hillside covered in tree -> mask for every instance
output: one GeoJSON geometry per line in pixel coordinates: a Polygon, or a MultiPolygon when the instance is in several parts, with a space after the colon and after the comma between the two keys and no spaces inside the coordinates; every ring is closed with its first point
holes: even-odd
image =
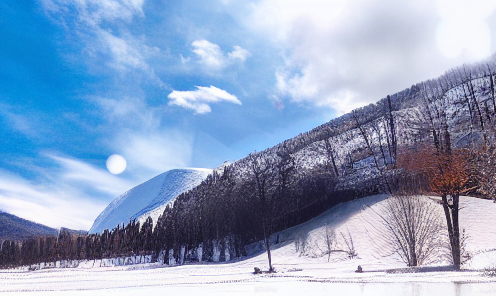
{"type": "Polygon", "coordinates": [[[53,235],[57,235],[58,231],[55,229],[36,223],[32,222],[4,212],[0,212],[0,241],[7,240],[23,240],[34,237],[39,236],[53,235]]]}
{"type": "MultiPolygon", "coordinates": [[[[379,193],[433,193],[440,196],[446,216],[452,249],[459,243],[457,198],[462,194],[470,194],[485,198],[495,198],[496,191],[496,54],[489,59],[474,65],[465,65],[448,71],[439,78],[422,82],[398,93],[386,97],[373,104],[360,108],[266,150],[252,153],[246,157],[214,171],[200,185],[178,196],[155,222],[150,218],[143,223],[133,221],[126,226],[86,236],[69,235],[62,233],[56,238],[40,238],[17,244],[4,242],[0,255],[0,265],[10,266],[65,259],[76,260],[138,255],[150,255],[153,259],[165,262],[208,261],[223,261],[246,255],[245,245],[262,240],[270,257],[270,238],[273,233],[304,222],[343,202],[379,193]]],[[[454,265],[459,264],[455,249],[453,255],[454,265]]]]}

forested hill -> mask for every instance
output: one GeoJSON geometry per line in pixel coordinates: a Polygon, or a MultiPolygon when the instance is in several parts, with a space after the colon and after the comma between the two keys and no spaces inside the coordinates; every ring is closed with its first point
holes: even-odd
{"type": "MultiPolygon", "coordinates": [[[[421,82],[401,92],[387,96],[378,102],[353,111],[316,128],[261,152],[255,152],[225,167],[223,171],[217,170],[197,187],[179,196],[172,207],[166,209],[155,229],[158,249],[172,249],[178,253],[183,245],[187,250],[203,243],[203,251],[227,247],[237,254],[242,253],[244,244],[262,239],[269,234],[303,222],[314,217],[323,211],[342,202],[368,195],[405,190],[414,191],[431,190],[428,176],[420,169],[402,180],[408,156],[425,150],[438,155],[445,153],[460,154],[463,163],[470,164],[470,184],[460,190],[471,188],[471,194],[489,198],[496,196],[495,177],[496,111],[496,54],[487,60],[473,65],[465,65],[449,70],[438,78],[421,82]]],[[[427,158],[417,158],[410,162],[415,164],[427,158]]]]}
{"type": "Polygon", "coordinates": [[[4,212],[0,212],[0,241],[5,240],[22,240],[27,239],[32,237],[48,235],[57,235],[58,230],[36,223],[32,222],[4,212]]]}
{"type": "Polygon", "coordinates": [[[402,191],[416,194],[435,191],[445,182],[456,180],[456,192],[443,191],[444,197],[453,194],[468,193],[488,198],[496,198],[496,59],[496,54],[487,60],[480,63],[451,69],[438,78],[421,82],[404,91],[388,96],[374,104],[360,108],[266,150],[252,153],[244,158],[216,169],[194,188],[177,196],[156,221],[149,218],[142,223],[134,221],[123,227],[106,230],[101,233],[78,237],[61,232],[58,238],[34,240],[25,244],[25,252],[11,243],[0,259],[0,266],[9,266],[57,259],[94,259],[136,255],[151,255],[152,259],[168,262],[203,261],[222,261],[246,255],[245,245],[264,240],[266,249],[270,249],[269,237],[274,233],[309,220],[337,204],[369,195],[402,191]],[[442,171],[441,176],[434,171],[442,171]]]}
{"type": "Polygon", "coordinates": [[[282,160],[281,156],[286,155],[290,156],[298,176],[314,176],[324,172],[332,179],[332,192],[354,192],[360,195],[365,195],[391,191],[395,185],[388,182],[387,178],[396,173],[398,154],[426,146],[441,149],[479,148],[484,145],[493,145],[495,137],[496,113],[496,53],[488,59],[474,65],[465,65],[448,70],[445,74],[437,78],[418,83],[405,90],[389,95],[375,103],[352,111],[300,135],[260,152],[252,154],[235,162],[231,167],[238,172],[238,176],[253,173],[253,161],[255,157],[274,164],[282,160]]]}

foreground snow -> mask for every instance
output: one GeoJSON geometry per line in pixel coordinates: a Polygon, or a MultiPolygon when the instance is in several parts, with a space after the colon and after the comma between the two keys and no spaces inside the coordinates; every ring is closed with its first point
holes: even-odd
{"type": "MultiPolygon", "coordinates": [[[[411,273],[395,256],[380,256],[380,242],[374,211],[380,210],[385,196],[373,196],[340,205],[305,223],[279,233],[279,244],[274,244],[273,259],[276,274],[252,275],[254,266],[267,270],[266,254],[258,252],[260,244],[249,245],[250,252],[259,254],[234,263],[198,264],[169,267],[157,264],[144,264],[114,267],[83,268],[86,264],[78,268],[48,269],[31,272],[20,270],[0,271],[0,293],[11,292],[21,295],[174,295],[224,295],[251,295],[256,294],[279,295],[301,295],[310,291],[314,295],[496,295],[496,277],[483,276],[483,268],[496,266],[496,229],[490,225],[496,218],[496,205],[490,201],[466,197],[462,197],[461,225],[468,235],[467,248],[473,256],[461,272],[446,271],[447,264],[440,260],[425,268],[428,272],[411,273]],[[337,234],[351,234],[358,257],[351,259],[343,252],[332,253],[328,263],[323,242],[326,225],[333,228],[337,234]],[[353,272],[359,264],[364,268],[363,274],[353,272]]],[[[343,242],[338,240],[337,249],[342,247],[343,242]]]]}
{"type": "Polygon", "coordinates": [[[125,268],[55,269],[32,272],[0,272],[0,293],[13,292],[17,295],[192,295],[247,295],[257,294],[278,295],[299,295],[311,291],[313,295],[486,295],[493,295],[496,288],[496,279],[482,276],[479,271],[455,272],[443,272],[391,274],[378,270],[358,274],[347,268],[355,265],[357,261],[332,267],[336,264],[309,262],[285,262],[280,258],[275,265],[278,270],[276,274],[253,275],[253,266],[262,266],[265,262],[265,256],[259,256],[239,263],[197,265],[157,268],[153,265],[138,265],[125,268]],[[176,292],[181,294],[170,294],[176,292]]]}

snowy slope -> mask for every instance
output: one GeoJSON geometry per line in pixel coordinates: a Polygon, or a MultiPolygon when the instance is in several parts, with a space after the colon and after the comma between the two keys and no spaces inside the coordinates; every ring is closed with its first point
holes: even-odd
{"type": "MultiPolygon", "coordinates": [[[[272,244],[272,260],[277,273],[257,275],[252,274],[254,266],[267,270],[267,257],[260,243],[251,245],[250,256],[244,260],[221,264],[196,264],[171,267],[157,263],[149,263],[127,266],[113,266],[104,260],[93,260],[81,263],[78,268],[47,269],[29,272],[24,269],[10,270],[0,270],[0,293],[8,292],[25,293],[29,295],[175,295],[301,295],[305,293],[313,295],[405,295],[412,296],[435,295],[493,295],[496,290],[496,277],[486,277],[481,269],[496,265],[496,230],[488,224],[496,219],[496,202],[469,197],[461,197],[460,223],[468,235],[467,247],[474,257],[462,267],[466,270],[459,272],[450,272],[437,267],[448,263],[434,263],[430,272],[405,272],[406,265],[394,256],[381,256],[377,244],[381,239],[377,229],[381,227],[379,220],[374,218],[384,207],[385,195],[368,197],[341,204],[304,223],[277,233],[272,238],[272,242],[279,234],[279,244],[272,244]],[[332,253],[329,262],[325,252],[324,240],[326,226],[334,229],[338,233],[351,234],[358,256],[350,260],[343,252],[332,253]],[[354,272],[359,264],[364,268],[364,272],[359,274],[354,272]],[[399,269],[394,272],[385,272],[389,269],[399,269]]],[[[336,249],[344,248],[342,236],[338,235],[336,249]]]]}
{"type": "Polygon", "coordinates": [[[153,178],[135,187],[113,200],[97,218],[90,229],[89,233],[100,233],[106,229],[110,230],[121,224],[127,224],[131,219],[136,219],[142,222],[151,214],[155,222],[167,204],[180,194],[200,184],[212,170],[206,169],[176,169],[168,171],[153,178]]]}
{"type": "MultiPolygon", "coordinates": [[[[289,262],[300,264],[311,261],[315,264],[328,264],[342,272],[354,270],[359,264],[368,270],[382,270],[394,268],[405,268],[406,264],[395,254],[384,245],[382,226],[377,214],[384,215],[386,195],[376,195],[341,204],[304,223],[280,232],[272,237],[273,241],[278,234],[280,243],[274,246],[272,261],[275,267],[280,269],[289,262]],[[358,258],[348,259],[347,254],[340,252],[332,253],[330,257],[331,263],[327,263],[325,240],[326,226],[336,232],[336,242],[335,249],[346,249],[346,244],[342,235],[348,238],[348,231],[352,238],[358,258]]],[[[467,237],[466,244],[466,250],[472,255],[472,259],[461,267],[468,269],[482,269],[496,266],[496,229],[489,224],[496,219],[496,204],[491,201],[472,197],[460,196],[460,230],[465,229],[467,237]]],[[[430,264],[435,266],[448,265],[447,258],[442,256],[430,264]]],[[[441,223],[445,229],[445,222],[442,206],[438,205],[438,213],[441,223]]],[[[260,267],[267,268],[266,263],[262,259],[260,267]]],[[[252,248],[257,249],[261,244],[253,244],[252,248]]],[[[437,197],[424,197],[435,200],[437,197]]],[[[441,253],[450,251],[441,249],[441,253]]]]}

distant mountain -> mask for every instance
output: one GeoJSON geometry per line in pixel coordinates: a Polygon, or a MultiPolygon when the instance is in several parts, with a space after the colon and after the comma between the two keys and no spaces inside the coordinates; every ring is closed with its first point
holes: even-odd
{"type": "Polygon", "coordinates": [[[167,204],[180,194],[197,186],[213,171],[209,169],[174,169],[159,175],[135,187],[113,200],[102,213],[98,216],[90,230],[89,233],[100,233],[107,229],[111,230],[121,224],[126,224],[130,221],[136,219],[137,221],[144,222],[148,216],[151,216],[155,223],[160,213],[161,215],[167,204]]]}
{"type": "Polygon", "coordinates": [[[51,228],[44,225],[29,221],[18,217],[14,215],[3,212],[0,211],[0,240],[22,240],[33,237],[37,236],[48,235],[57,235],[58,231],[57,229],[51,228]]]}

